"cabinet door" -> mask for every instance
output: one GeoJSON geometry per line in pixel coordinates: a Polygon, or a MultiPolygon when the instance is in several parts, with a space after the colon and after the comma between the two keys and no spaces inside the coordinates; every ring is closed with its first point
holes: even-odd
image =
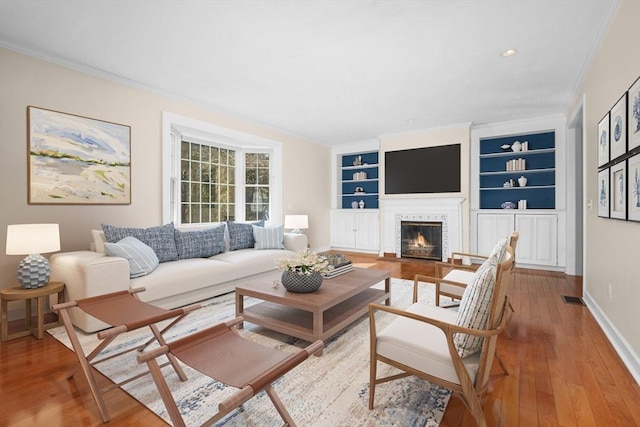
{"type": "Polygon", "coordinates": [[[478,214],[477,226],[478,232],[478,239],[477,243],[478,249],[478,254],[485,255],[489,255],[499,240],[507,236],[511,235],[514,229],[514,214],[478,214]]]}
{"type": "Polygon", "coordinates": [[[377,211],[373,212],[354,212],[356,227],[356,248],[363,250],[372,250],[377,251],[379,248],[379,215],[377,211]]]}
{"type": "Polygon", "coordinates": [[[356,232],[355,213],[350,211],[341,211],[332,211],[331,216],[331,246],[341,248],[355,248],[355,238],[356,232]]]}
{"type": "Polygon", "coordinates": [[[516,261],[524,263],[557,266],[557,215],[516,215],[516,228],[520,234],[516,250],[516,261]]]}

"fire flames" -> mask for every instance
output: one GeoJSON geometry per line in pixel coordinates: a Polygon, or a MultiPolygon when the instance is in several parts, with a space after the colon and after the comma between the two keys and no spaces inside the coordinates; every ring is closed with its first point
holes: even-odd
{"type": "Polygon", "coordinates": [[[416,247],[423,248],[431,246],[424,236],[420,233],[418,233],[417,237],[411,242],[411,246],[416,247]]]}

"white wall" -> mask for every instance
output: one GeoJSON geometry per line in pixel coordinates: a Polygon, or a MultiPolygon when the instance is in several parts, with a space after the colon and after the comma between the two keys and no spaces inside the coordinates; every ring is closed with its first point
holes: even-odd
{"type": "Polygon", "coordinates": [[[3,288],[15,286],[17,265],[22,257],[4,255],[7,224],[51,222],[60,224],[62,251],[83,250],[89,247],[90,229],[100,227],[101,223],[134,226],[149,226],[162,224],[162,112],[167,111],[281,142],[283,147],[283,190],[282,213],[309,213],[310,229],[305,231],[313,248],[329,246],[330,170],[330,148],[271,129],[264,128],[241,119],[224,115],[192,104],[70,69],[4,49],[0,50],[0,282],[3,288]],[[99,206],[27,205],[27,110],[28,105],[70,113],[131,126],[132,176],[132,204],[125,206],[99,206]]]}
{"type": "Polygon", "coordinates": [[[584,181],[585,198],[584,205],[586,233],[584,243],[585,258],[584,271],[584,298],[636,378],[640,383],[640,223],[600,218],[597,215],[597,124],[640,75],[640,2],[636,0],[622,0],[585,76],[584,82],[568,112],[577,111],[584,95],[585,102],[584,153],[585,158],[584,181]],[[610,283],[612,290],[610,297],[607,290],[610,283]]]}

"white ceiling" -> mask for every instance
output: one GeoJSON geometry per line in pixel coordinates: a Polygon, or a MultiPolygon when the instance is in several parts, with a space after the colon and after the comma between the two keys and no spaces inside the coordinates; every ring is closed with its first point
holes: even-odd
{"type": "Polygon", "coordinates": [[[373,139],[381,135],[473,122],[477,124],[564,113],[616,6],[617,0],[325,1],[71,1],[0,0],[0,42],[2,46],[117,79],[194,102],[214,110],[244,118],[328,145],[373,139]],[[500,51],[516,47],[518,54],[509,58],[500,57],[500,51]]]}

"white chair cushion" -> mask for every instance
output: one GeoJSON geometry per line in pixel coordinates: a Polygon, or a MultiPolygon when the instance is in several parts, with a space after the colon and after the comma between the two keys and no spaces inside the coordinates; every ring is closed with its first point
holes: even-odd
{"type": "MultiPolygon", "coordinates": [[[[486,329],[496,276],[497,262],[496,257],[490,257],[481,265],[475,273],[472,281],[465,290],[463,294],[457,315],[456,324],[462,327],[482,330],[486,329]]],[[[461,357],[466,357],[480,350],[483,342],[483,338],[478,336],[467,334],[456,334],[454,337],[454,343],[461,357]]]]}
{"type": "MultiPolygon", "coordinates": [[[[466,284],[468,286],[472,281],[475,274],[475,271],[470,271],[458,269],[453,269],[446,274],[443,279],[449,280],[457,282],[466,284]]],[[[462,297],[465,288],[457,286],[444,283],[440,283],[440,291],[449,294],[453,294],[462,297]]]]}
{"type": "MultiPolygon", "coordinates": [[[[427,323],[403,317],[397,317],[377,335],[377,353],[383,356],[435,377],[441,378],[456,384],[460,383],[451,359],[445,336],[441,329],[427,323]]],[[[453,324],[456,320],[457,313],[452,310],[419,303],[414,303],[406,311],[434,319],[453,324]]],[[[472,380],[475,381],[475,377],[479,364],[479,352],[462,360],[472,380]]]]}

